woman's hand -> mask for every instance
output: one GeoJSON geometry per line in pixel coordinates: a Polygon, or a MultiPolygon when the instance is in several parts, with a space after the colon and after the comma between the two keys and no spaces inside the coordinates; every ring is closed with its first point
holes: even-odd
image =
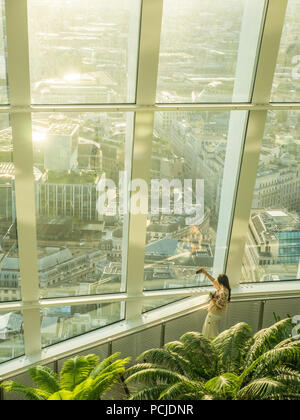
{"type": "Polygon", "coordinates": [[[209,279],[213,284],[216,289],[220,289],[220,286],[213,276],[212,276],[203,268],[199,269],[196,273],[197,274],[203,274],[201,273],[205,274],[205,276],[209,278],[209,279]]]}

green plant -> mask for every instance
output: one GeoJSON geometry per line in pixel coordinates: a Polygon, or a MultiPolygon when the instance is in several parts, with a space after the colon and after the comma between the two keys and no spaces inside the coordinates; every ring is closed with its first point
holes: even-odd
{"type": "Polygon", "coordinates": [[[24,394],[27,400],[99,400],[109,391],[125,372],[125,366],[130,360],[130,358],[115,360],[121,353],[117,353],[101,362],[97,355],[79,356],[65,362],[59,375],[56,375],[51,369],[41,366],[33,367],[29,369],[29,374],[37,388],[28,387],[14,381],[5,381],[0,386],[7,392],[16,392],[24,394]]]}
{"type": "Polygon", "coordinates": [[[216,339],[210,340],[196,332],[187,333],[178,341],[166,344],[163,348],[149,350],[138,357],[138,364],[128,369],[126,382],[132,387],[137,384],[138,388],[132,388],[132,400],[172,400],[176,399],[201,400],[270,400],[300,399],[300,342],[291,338],[292,324],[291,319],[285,319],[253,336],[250,326],[244,323],[240,323],[219,335],[216,339]]]}
{"type": "MultiPolygon", "coordinates": [[[[281,321],[281,316],[277,315],[274,311],[273,314],[273,315],[275,322],[276,323],[280,321],[281,321]]],[[[291,318],[293,317],[289,314],[287,314],[286,316],[287,318],[291,318]]]]}

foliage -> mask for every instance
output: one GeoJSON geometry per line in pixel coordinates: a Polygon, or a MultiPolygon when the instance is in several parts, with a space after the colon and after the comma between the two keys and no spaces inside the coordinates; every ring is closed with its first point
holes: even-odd
{"type": "Polygon", "coordinates": [[[28,387],[13,381],[6,381],[0,386],[7,392],[22,392],[28,400],[100,400],[119,380],[130,394],[131,400],[300,400],[300,339],[292,337],[293,321],[289,318],[284,320],[279,320],[276,324],[253,335],[250,326],[245,323],[238,324],[211,340],[196,332],[190,332],[183,335],[180,340],[165,344],[163,348],[147,350],[137,358],[137,363],[126,371],[125,366],[130,359],[118,359],[120,352],[100,362],[98,356],[94,355],[76,357],[65,362],[59,375],[54,374],[50,368],[39,366],[28,369],[36,388],[28,387]]]}
{"type": "Polygon", "coordinates": [[[125,366],[130,360],[130,358],[115,360],[121,353],[117,353],[99,363],[100,361],[97,355],[79,356],[65,362],[59,376],[57,375],[48,368],[42,366],[32,367],[29,371],[29,375],[37,388],[32,388],[13,381],[5,381],[0,386],[7,392],[15,392],[24,394],[27,400],[98,400],[102,397],[109,391],[125,372],[125,366]]]}
{"type": "MultiPolygon", "coordinates": [[[[281,321],[281,316],[276,314],[277,313],[273,312],[273,315],[275,322],[276,323],[280,321],[281,321]]],[[[287,313],[286,318],[292,318],[292,317],[289,313],[288,315],[287,313]]]]}
{"type": "Polygon", "coordinates": [[[300,341],[290,337],[293,325],[290,318],[278,322],[269,328],[263,330],[253,336],[250,326],[244,323],[240,323],[219,335],[216,339],[210,340],[196,332],[186,333],[179,341],[168,343],[161,349],[153,349],[145,352],[137,358],[138,363],[126,371],[126,382],[132,389],[131,399],[136,400],[281,400],[300,399],[300,341]]]}

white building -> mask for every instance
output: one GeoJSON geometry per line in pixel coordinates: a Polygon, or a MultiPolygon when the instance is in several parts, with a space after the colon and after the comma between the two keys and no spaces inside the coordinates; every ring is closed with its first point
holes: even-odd
{"type": "Polygon", "coordinates": [[[51,125],[47,134],[44,149],[44,166],[46,170],[56,172],[66,172],[76,168],[78,164],[78,145],[79,125],[64,123],[66,124],[53,124],[51,125]]]}

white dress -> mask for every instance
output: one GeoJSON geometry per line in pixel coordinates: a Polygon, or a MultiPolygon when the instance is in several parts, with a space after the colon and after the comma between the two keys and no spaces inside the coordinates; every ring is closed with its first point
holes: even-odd
{"type": "Polygon", "coordinates": [[[215,338],[219,335],[220,331],[220,322],[222,318],[222,316],[220,315],[216,315],[211,312],[208,312],[203,328],[202,333],[205,337],[210,338],[215,338]]]}
{"type": "Polygon", "coordinates": [[[216,296],[212,300],[208,310],[208,314],[205,321],[202,332],[203,335],[208,338],[216,338],[220,333],[220,323],[221,319],[227,308],[229,293],[228,289],[221,289],[217,291],[216,296]]]}

